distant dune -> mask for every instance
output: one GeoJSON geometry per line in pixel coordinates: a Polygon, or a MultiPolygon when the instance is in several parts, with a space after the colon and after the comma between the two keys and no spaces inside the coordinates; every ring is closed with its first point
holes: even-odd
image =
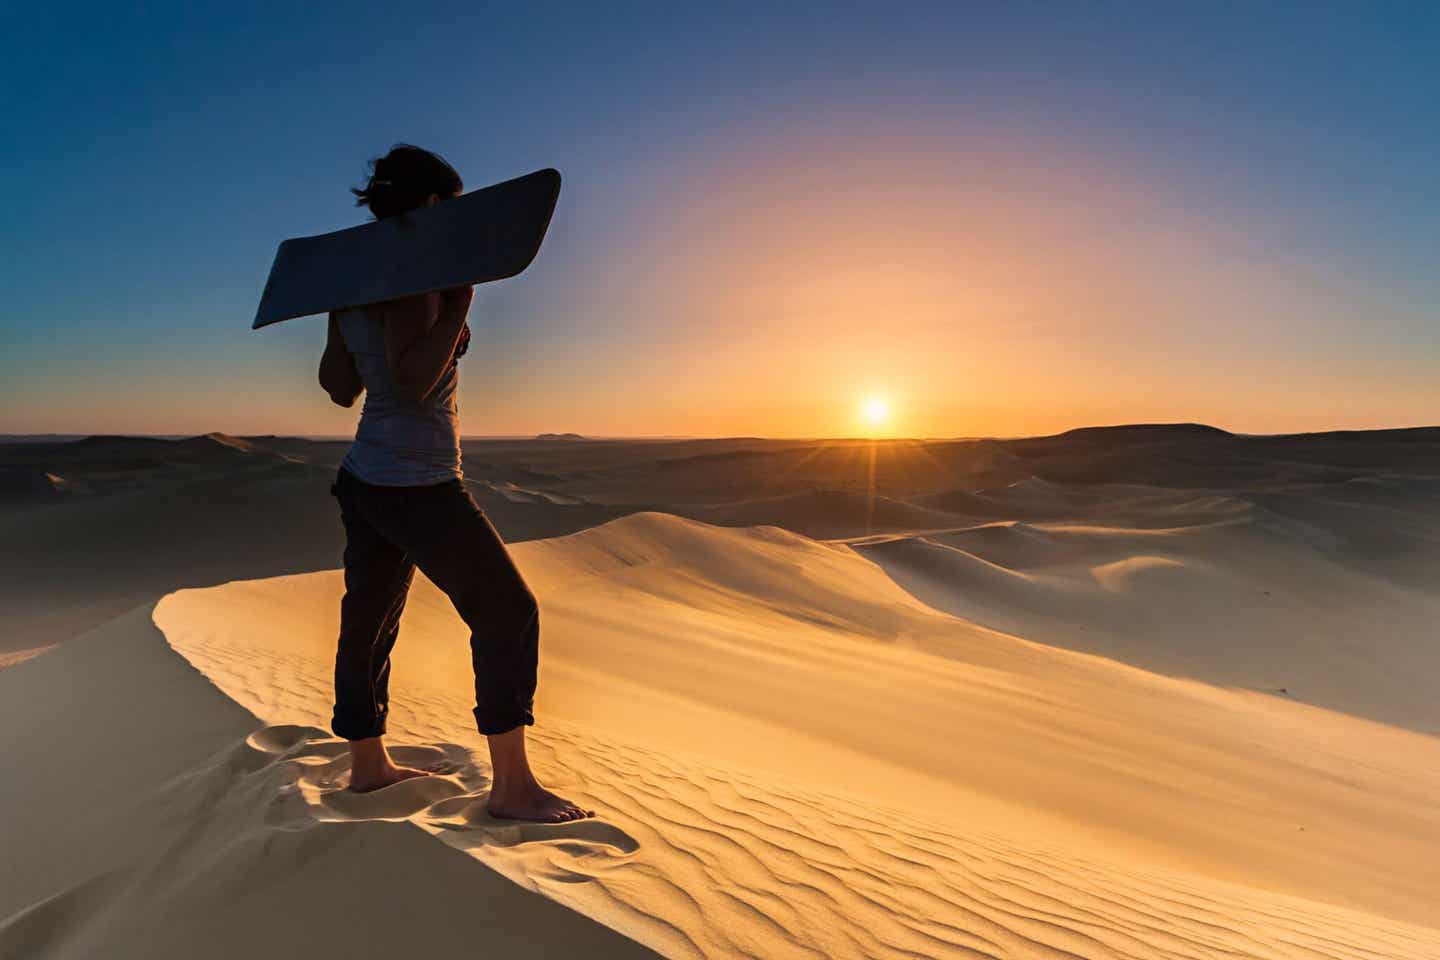
{"type": "MultiPolygon", "coordinates": [[[[93,435],[73,442],[0,445],[0,542],[24,548],[0,551],[0,612],[9,628],[0,634],[0,655],[42,648],[77,635],[171,589],[333,567],[341,562],[343,535],[330,485],[347,444],[279,438],[240,438],[214,433],[180,440],[93,435]]],[[[618,511],[565,493],[533,492],[524,484],[504,489],[478,480],[471,490],[496,524],[511,540],[565,533],[611,519],[618,511]]]]}
{"type": "Polygon", "coordinates": [[[1440,613],[1440,595],[1428,573],[1440,548],[1440,508],[1421,487],[1407,507],[1328,503],[1313,491],[1258,503],[1220,498],[1151,497],[1116,509],[1127,522],[1087,523],[1006,521],[926,533],[858,538],[853,545],[917,597],[938,609],[1033,640],[1102,655],[1163,673],[1286,696],[1427,732],[1440,733],[1440,715],[1431,678],[1440,677],[1440,649],[1427,638],[1440,613]]]}
{"type": "Polygon", "coordinates": [[[881,531],[947,528],[965,522],[965,518],[893,498],[846,491],[817,491],[689,508],[684,511],[689,515],[713,523],[735,526],[770,525],[781,526],[818,538],[843,537],[863,523],[864,529],[881,531]]]}

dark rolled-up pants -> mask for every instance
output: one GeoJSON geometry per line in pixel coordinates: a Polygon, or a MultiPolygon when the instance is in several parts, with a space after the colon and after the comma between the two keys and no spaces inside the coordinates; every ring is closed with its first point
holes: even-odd
{"type": "Polygon", "coordinates": [[[382,735],[387,727],[389,659],[416,566],[447,595],[469,630],[476,699],[475,718],[481,734],[498,734],[533,722],[532,706],[536,685],[539,627],[536,601],[495,530],[459,479],[429,486],[391,487],[366,484],[342,468],[332,489],[338,499],[347,537],[344,556],[345,584],[335,676],[336,700],[332,729],[337,736],[353,741],[382,735]]]}

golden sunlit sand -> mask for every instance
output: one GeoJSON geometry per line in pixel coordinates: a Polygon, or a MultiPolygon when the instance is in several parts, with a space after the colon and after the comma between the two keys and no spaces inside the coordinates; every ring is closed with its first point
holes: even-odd
{"type": "MultiPolygon", "coordinates": [[[[861,490],[718,501],[698,510],[732,527],[648,510],[511,548],[542,606],[541,680],[532,750],[544,782],[598,811],[595,820],[548,827],[496,822],[484,812],[490,767],[472,723],[466,631],[441,593],[417,578],[395,655],[390,733],[398,760],[442,771],[365,796],[348,793],[346,747],[328,732],[341,574],[335,570],[238,580],[153,598],[40,656],[14,657],[0,673],[0,700],[28,717],[0,731],[0,752],[17,772],[0,799],[10,867],[0,878],[0,957],[207,956],[326,955],[488,948],[506,956],[839,957],[1436,957],[1440,949],[1433,908],[1440,877],[1440,751],[1429,628],[1440,605],[1423,567],[1437,525],[1428,478],[1403,478],[1370,452],[1379,480],[1244,496],[1135,483],[1071,484],[1037,477],[926,494],[930,476],[1003,475],[1018,459],[1054,475],[1131,450],[1123,431],[1041,441],[775,446],[804,484],[814,469],[853,471],[861,490]],[[766,516],[833,533],[826,541],[755,520],[766,516]],[[355,897],[384,890],[385,911],[357,911],[355,897]]],[[[590,509],[610,470],[631,494],[649,448],[570,446],[517,446],[575,483],[493,481],[495,504],[513,524],[590,509]]],[[[264,459],[276,440],[188,448],[224,467],[235,500],[253,475],[271,500],[310,481],[279,482],[320,449],[295,444],[282,462],[264,459]]],[[[153,496],[130,541],[159,547],[175,535],[184,501],[153,496]]],[[[1177,451],[1230,449],[1216,431],[1153,428],[1177,451]]],[[[694,484],[714,483],[732,454],[752,472],[755,450],[699,454],[694,484]]],[[[1116,468],[1141,474],[1161,456],[1153,448],[1116,468]]],[[[52,525],[86,502],[64,499],[49,507],[52,525]]],[[[674,466],[654,475],[652,498],[678,477],[674,466]]],[[[36,564],[53,572],[61,555],[39,551],[36,564]]],[[[1300,446],[1274,459],[1287,472],[1300,446]]]]}

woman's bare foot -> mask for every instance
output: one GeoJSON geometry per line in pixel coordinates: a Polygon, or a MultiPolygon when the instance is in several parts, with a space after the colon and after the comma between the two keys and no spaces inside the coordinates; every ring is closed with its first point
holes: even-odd
{"type": "Polygon", "coordinates": [[[388,753],[380,736],[350,742],[352,769],[349,789],[356,793],[372,792],[405,780],[432,775],[431,771],[395,765],[388,753]]]}
{"type": "Polygon", "coordinates": [[[524,726],[518,726],[502,734],[488,735],[493,771],[492,787],[487,807],[491,815],[498,818],[548,823],[568,822],[593,816],[593,811],[588,811],[542,787],[531,772],[526,753],[524,726]]]}
{"type": "Polygon", "coordinates": [[[498,784],[492,788],[487,808],[491,816],[501,819],[509,819],[548,823],[559,823],[582,819],[594,816],[594,812],[585,810],[574,803],[547,790],[531,779],[528,784],[501,788],[498,784]]]}
{"type": "Polygon", "coordinates": [[[391,764],[387,769],[361,772],[352,770],[349,788],[351,792],[366,793],[381,789],[402,781],[418,777],[424,777],[433,775],[431,771],[399,766],[391,764]]]}

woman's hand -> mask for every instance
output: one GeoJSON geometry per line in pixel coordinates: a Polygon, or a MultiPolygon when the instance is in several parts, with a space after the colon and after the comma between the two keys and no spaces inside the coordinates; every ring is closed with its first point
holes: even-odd
{"type": "Polygon", "coordinates": [[[463,326],[455,349],[454,356],[457,360],[462,357],[467,353],[471,338],[471,332],[467,321],[463,326]]]}

